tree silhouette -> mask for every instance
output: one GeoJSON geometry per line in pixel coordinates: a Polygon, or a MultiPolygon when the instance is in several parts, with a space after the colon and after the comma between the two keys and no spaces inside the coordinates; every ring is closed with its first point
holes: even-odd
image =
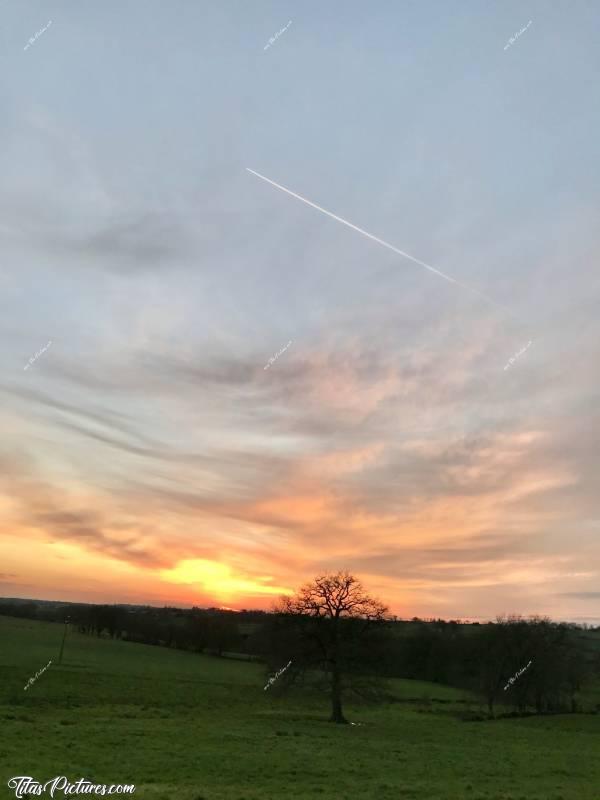
{"type": "Polygon", "coordinates": [[[295,596],[282,598],[276,610],[287,620],[299,629],[301,646],[300,660],[305,664],[318,665],[328,674],[331,702],[331,722],[346,723],[342,709],[343,680],[346,674],[356,670],[357,666],[367,664],[369,660],[369,646],[376,629],[386,618],[388,608],[367,594],[359,580],[347,572],[321,574],[301,588],[295,596]]]}

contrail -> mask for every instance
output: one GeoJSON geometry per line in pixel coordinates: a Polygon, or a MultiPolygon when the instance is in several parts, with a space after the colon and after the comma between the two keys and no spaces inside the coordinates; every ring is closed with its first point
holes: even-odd
{"type": "Polygon", "coordinates": [[[476,289],[463,284],[433,267],[377,237],[344,219],[323,208],[301,196],[280,185],[250,168],[245,169],[270,184],[347,226],[374,241],[400,255],[418,264],[449,282],[457,285],[477,295],[512,317],[517,319],[510,311],[497,303],[493,300],[476,289]]]}

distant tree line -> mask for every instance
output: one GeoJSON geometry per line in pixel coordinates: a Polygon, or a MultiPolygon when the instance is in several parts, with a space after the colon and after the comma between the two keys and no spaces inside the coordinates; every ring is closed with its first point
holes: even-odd
{"type": "Polygon", "coordinates": [[[385,668],[389,675],[401,673],[405,677],[436,682],[474,691],[484,700],[490,714],[494,714],[498,705],[514,706],[520,712],[532,709],[539,712],[580,711],[580,694],[585,685],[600,672],[600,636],[587,633],[586,629],[571,623],[555,623],[546,618],[497,617],[495,622],[473,626],[439,620],[431,623],[416,622],[400,636],[395,636],[390,651],[390,659],[385,668]],[[508,680],[523,670],[517,679],[511,684],[508,680]]]}
{"type": "Polygon", "coordinates": [[[222,656],[226,651],[249,656],[258,654],[252,644],[253,635],[266,615],[265,611],[246,611],[236,612],[213,608],[203,609],[199,608],[185,609],[166,607],[57,603],[49,601],[25,601],[0,599],[0,615],[4,615],[62,623],[67,619],[74,628],[83,634],[206,653],[222,656]]]}
{"type": "MultiPolygon", "coordinates": [[[[210,609],[62,603],[0,598],[0,614],[52,622],[69,621],[80,633],[222,656],[261,659],[273,672],[292,659],[293,665],[281,676],[273,690],[277,692],[294,682],[321,682],[325,690],[337,683],[336,670],[342,664],[345,689],[369,696],[381,695],[380,684],[371,678],[409,678],[439,683],[477,692],[491,716],[510,707],[519,712],[574,712],[582,710],[581,694],[587,683],[600,674],[600,628],[553,622],[545,618],[502,617],[491,623],[464,624],[454,621],[385,618],[370,626],[367,635],[360,619],[346,619],[339,623],[321,619],[321,612],[310,614],[301,604],[282,606],[275,612],[210,609]],[[521,672],[512,684],[508,680],[521,672]]],[[[333,716],[342,714],[334,709],[333,716]]]]}

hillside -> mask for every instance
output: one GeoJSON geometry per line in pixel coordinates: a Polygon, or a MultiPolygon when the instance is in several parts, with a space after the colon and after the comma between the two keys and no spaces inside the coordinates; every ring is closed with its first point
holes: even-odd
{"type": "Polygon", "coordinates": [[[316,693],[298,689],[283,697],[263,690],[265,670],[259,665],[72,633],[67,640],[63,666],[56,665],[63,626],[0,616],[0,715],[3,735],[0,745],[0,797],[15,797],[6,785],[9,777],[28,774],[43,782],[62,774],[75,781],[81,777],[100,783],[135,783],[135,797],[158,800],[277,800],[284,798],[348,798],[450,800],[469,798],[545,800],[597,800],[600,770],[597,758],[600,717],[593,715],[563,715],[479,722],[462,721],[465,709],[476,709],[477,702],[458,690],[417,681],[394,680],[389,683],[396,701],[377,706],[347,704],[347,713],[354,726],[334,726],[327,724],[327,703],[316,693]],[[25,693],[25,682],[53,658],[53,663],[25,693]]]}

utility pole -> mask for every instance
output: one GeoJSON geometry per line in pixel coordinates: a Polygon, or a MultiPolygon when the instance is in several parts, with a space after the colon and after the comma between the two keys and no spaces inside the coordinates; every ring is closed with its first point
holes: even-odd
{"type": "Polygon", "coordinates": [[[67,632],[67,628],[69,623],[69,619],[68,616],[65,620],[65,626],[62,640],[58,663],[61,664],[62,662],[63,653],[66,636],[67,632]]]}

